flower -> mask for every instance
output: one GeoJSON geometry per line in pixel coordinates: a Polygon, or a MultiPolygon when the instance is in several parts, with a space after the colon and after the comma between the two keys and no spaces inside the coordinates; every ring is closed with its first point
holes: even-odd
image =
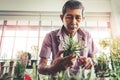
{"type": "Polygon", "coordinates": [[[31,77],[27,74],[24,75],[24,80],[32,80],[31,77]]]}
{"type": "Polygon", "coordinates": [[[28,62],[31,57],[31,54],[28,52],[24,51],[20,51],[19,53],[18,51],[18,61],[19,59],[22,63],[23,62],[26,66],[28,62]]]}
{"type": "Polygon", "coordinates": [[[110,39],[105,38],[105,39],[100,40],[99,42],[100,46],[104,49],[109,46],[110,46],[110,39]]]}

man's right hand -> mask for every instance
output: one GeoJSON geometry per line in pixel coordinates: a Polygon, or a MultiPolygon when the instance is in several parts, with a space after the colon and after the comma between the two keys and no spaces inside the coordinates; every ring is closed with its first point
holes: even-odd
{"type": "Polygon", "coordinates": [[[57,55],[53,61],[51,65],[47,65],[48,59],[46,58],[41,58],[38,68],[38,72],[42,74],[53,74],[58,72],[63,71],[69,67],[73,66],[74,63],[76,59],[76,56],[74,55],[70,55],[65,57],[61,57],[61,54],[65,51],[59,51],[57,55]]]}
{"type": "Polygon", "coordinates": [[[51,67],[51,68],[53,72],[54,73],[66,70],[67,68],[72,66],[74,63],[76,56],[74,55],[69,55],[65,57],[61,57],[61,55],[63,52],[64,51],[60,51],[59,53],[58,51],[58,54],[55,59],[54,59],[52,64],[51,67]]]}

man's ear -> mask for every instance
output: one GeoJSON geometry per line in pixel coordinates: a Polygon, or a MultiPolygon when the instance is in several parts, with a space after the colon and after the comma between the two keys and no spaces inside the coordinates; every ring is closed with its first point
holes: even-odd
{"type": "Polygon", "coordinates": [[[63,22],[63,15],[61,13],[60,17],[63,22]]]}

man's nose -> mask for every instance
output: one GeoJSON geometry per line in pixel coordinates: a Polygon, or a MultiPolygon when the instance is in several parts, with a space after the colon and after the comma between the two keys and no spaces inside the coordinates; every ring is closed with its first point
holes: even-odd
{"type": "Polygon", "coordinates": [[[73,18],[72,20],[72,24],[76,24],[76,18],[73,18]]]}

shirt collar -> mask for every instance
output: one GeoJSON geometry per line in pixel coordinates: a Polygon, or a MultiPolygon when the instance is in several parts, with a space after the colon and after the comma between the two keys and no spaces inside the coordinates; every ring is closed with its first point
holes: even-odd
{"type": "MultiPolygon", "coordinates": [[[[85,32],[79,28],[77,31],[78,35],[78,38],[82,37],[82,40],[86,41],[85,40],[85,32]]],[[[63,33],[64,27],[63,25],[60,30],[58,32],[56,36],[59,37],[60,40],[64,38],[62,37],[64,32],[63,33]]]]}

